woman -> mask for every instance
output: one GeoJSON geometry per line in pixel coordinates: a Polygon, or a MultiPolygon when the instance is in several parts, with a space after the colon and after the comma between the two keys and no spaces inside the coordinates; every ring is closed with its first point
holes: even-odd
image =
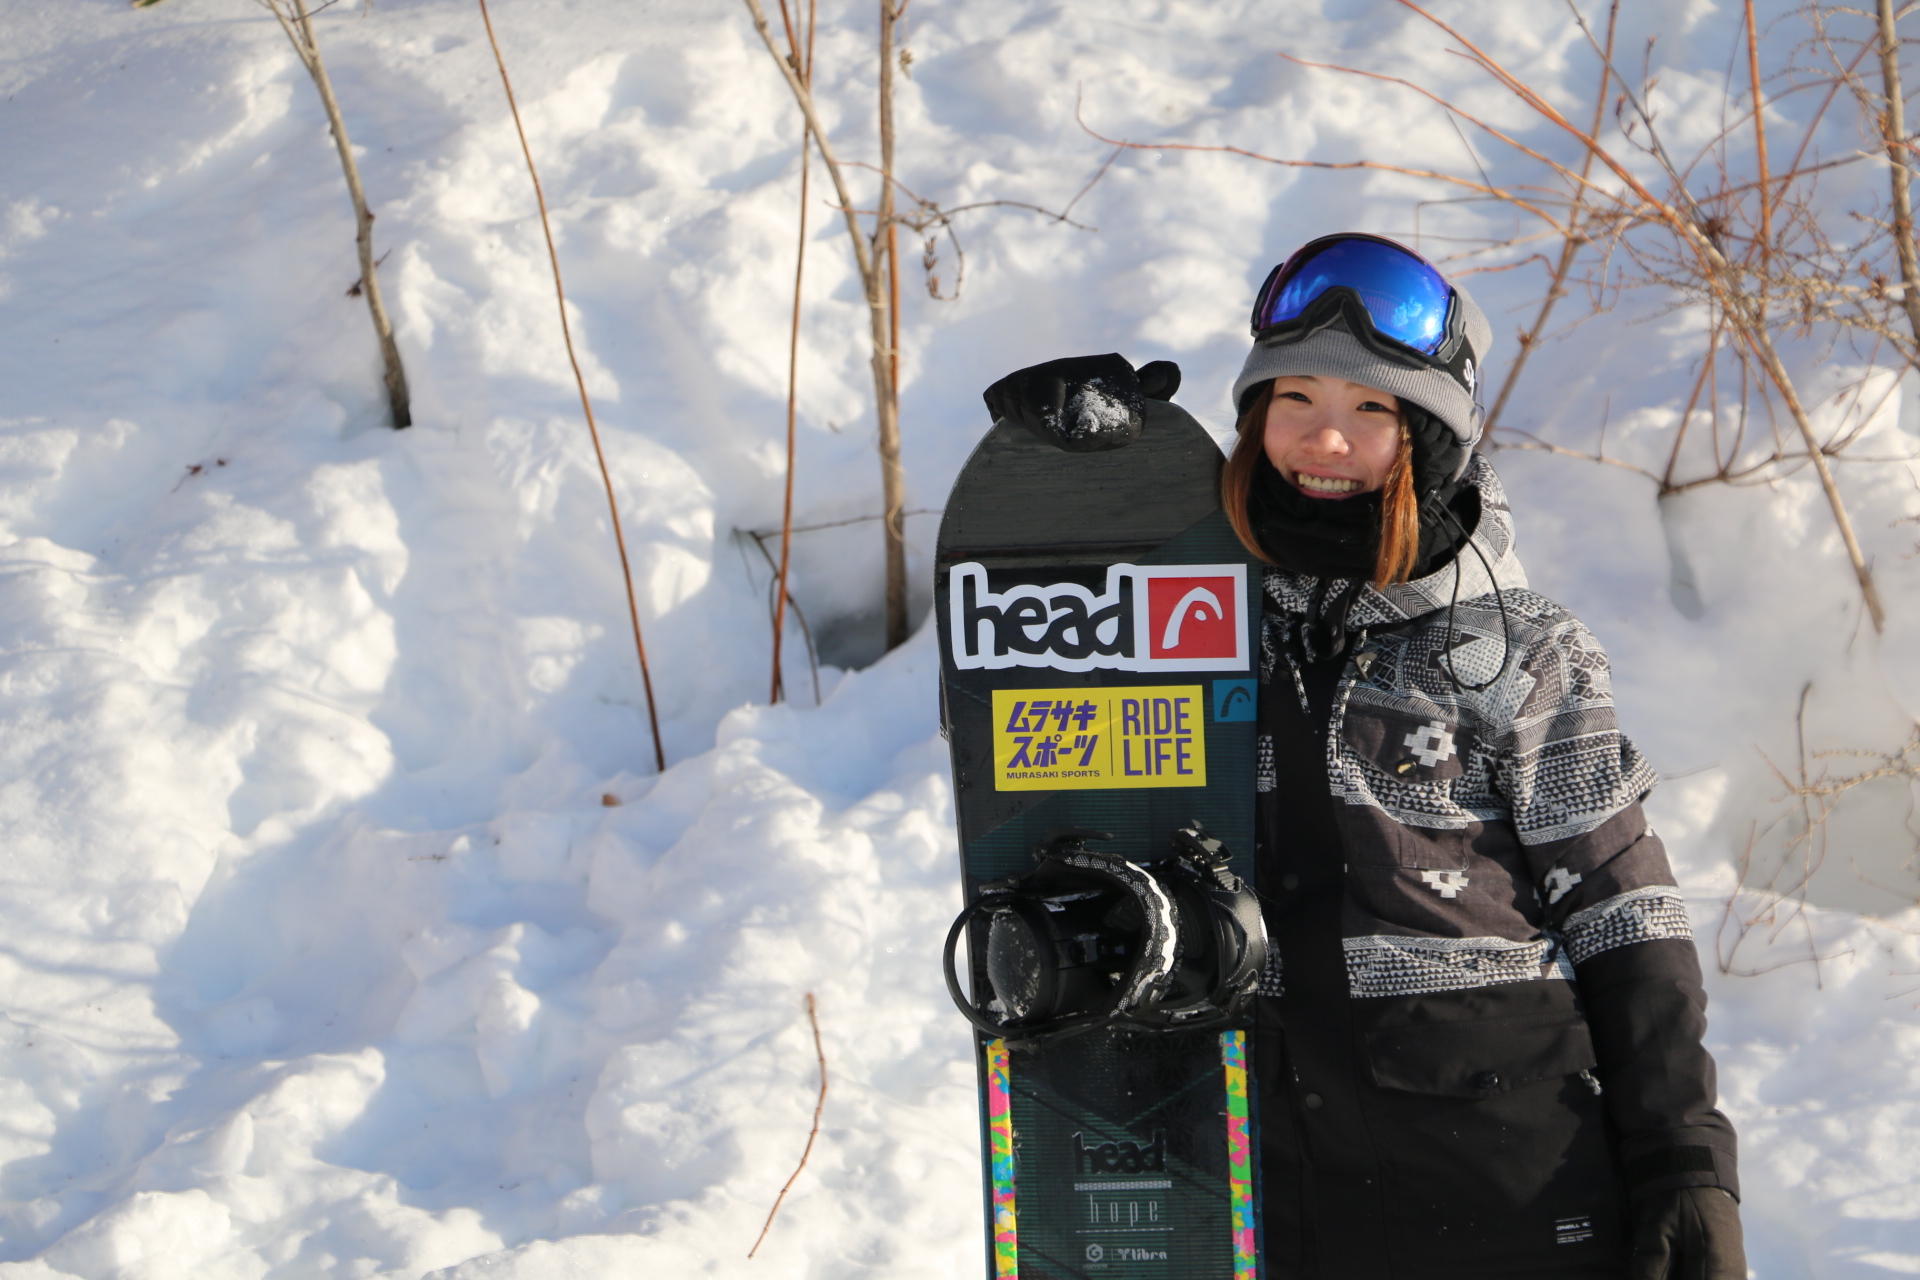
{"type": "MultiPolygon", "coordinates": [[[[1732,1127],[1715,1106],[1714,1064],[1702,1046],[1705,996],[1683,901],[1640,804],[1656,775],[1615,725],[1606,658],[1591,633],[1563,609],[1525,587],[1504,492],[1481,454],[1476,394],[1491,330],[1470,297],[1412,251],[1377,237],[1341,234],[1307,244],[1268,277],[1253,314],[1254,346],[1234,387],[1239,435],[1223,474],[1223,501],[1241,541],[1265,563],[1256,875],[1273,949],[1255,1026],[1267,1274],[1278,1277],[1631,1277],[1635,1280],[1745,1280],[1732,1127]]],[[[1126,398],[1108,358],[1053,362],[1051,379],[1007,379],[988,402],[1077,448],[1098,447],[1061,426],[1076,366],[1100,366],[1100,390],[1126,398]]],[[[1146,395],[1169,394],[1178,374],[1143,368],[1146,395]]]]}

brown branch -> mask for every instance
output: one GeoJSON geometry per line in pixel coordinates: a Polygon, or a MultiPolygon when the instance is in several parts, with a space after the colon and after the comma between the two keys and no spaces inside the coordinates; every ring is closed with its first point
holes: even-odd
{"type": "MultiPolygon", "coordinates": [[[[871,514],[805,525],[794,525],[792,531],[796,534],[850,526],[855,524],[879,521],[886,517],[882,514],[871,514]]],[[[943,509],[935,508],[921,508],[904,511],[902,515],[908,517],[944,514],[943,509]]],[[[749,534],[757,538],[772,537],[775,531],[761,531],[747,530],[749,534]]]]}
{"type": "Polygon", "coordinates": [[[311,78],[320,97],[343,170],[355,216],[357,245],[363,290],[382,356],[384,381],[393,428],[402,429],[411,426],[410,396],[404,367],[378,281],[373,245],[374,214],[370,210],[346,127],[311,23],[312,13],[303,0],[292,0],[292,15],[282,8],[281,0],[258,0],[276,19],[311,78]]]}
{"type": "Polygon", "coordinates": [[[583,374],[578,361],[567,312],[562,276],[543,190],[517,106],[517,102],[489,14],[487,0],[477,0],[500,75],[535,194],[552,271],[563,338],[604,484],[625,587],[632,631],[643,682],[657,769],[664,773],[666,764],[656,704],[638,611],[637,598],[614,487],[583,374]]]}
{"type": "Polygon", "coordinates": [[[892,380],[890,366],[891,338],[886,278],[879,262],[881,227],[877,227],[871,243],[860,227],[842,165],[831,146],[808,85],[801,80],[799,70],[778,52],[761,0],[744,0],[761,41],[783,76],[819,149],[832,181],[862,282],[869,316],[871,359],[881,460],[883,505],[891,518],[885,523],[888,645],[890,649],[906,639],[905,550],[897,514],[902,507],[905,481],[898,450],[897,400],[891,396],[892,380]]]}
{"type": "MultiPolygon", "coordinates": [[[[802,287],[808,223],[811,136],[803,121],[798,232],[790,337],[788,393],[786,411],[786,455],[780,559],[777,569],[778,586],[773,622],[770,704],[779,702],[784,692],[782,660],[785,608],[790,597],[788,593],[796,454],[797,386],[798,345],[801,325],[802,287]]],[[[810,87],[818,0],[810,0],[805,57],[801,58],[786,0],[779,1],[793,61],[799,66],[802,82],[810,87]]],[[[815,663],[815,702],[819,703],[817,668],[815,663]]],[[[809,635],[808,644],[811,662],[812,647],[809,635]]]]}
{"type": "Polygon", "coordinates": [[[752,1259],[765,1238],[784,1199],[805,1167],[819,1131],[821,1117],[828,1090],[828,1070],[821,1039],[814,995],[809,991],[804,1000],[812,1030],[820,1074],[820,1089],[813,1115],[812,1125],[798,1165],[778,1194],[760,1233],[748,1255],[752,1259]]]}
{"type": "MultiPolygon", "coordinates": [[[[960,213],[981,209],[1002,207],[1024,209],[1084,231],[1095,232],[1098,228],[1074,221],[1067,215],[1073,204],[1103,176],[1112,161],[1111,157],[1065,209],[1057,212],[1037,204],[1009,199],[992,199],[946,208],[931,198],[920,196],[896,177],[887,175],[882,167],[859,161],[845,161],[846,167],[863,169],[874,173],[919,207],[920,215],[894,212],[892,220],[922,233],[928,225],[944,221],[960,213]]],[[[879,209],[855,207],[854,212],[861,215],[879,217],[879,209]]]]}
{"type": "Polygon", "coordinates": [[[1891,0],[1877,0],[1879,46],[1885,97],[1880,119],[1890,169],[1893,218],[1892,232],[1900,266],[1903,289],[1902,303],[1917,342],[1920,342],[1920,257],[1916,256],[1912,211],[1910,201],[1911,174],[1908,166],[1903,115],[1904,107],[1899,66],[1899,46],[1891,0]]]}
{"type": "Polygon", "coordinates": [[[1112,165],[1126,149],[1117,146],[1096,172],[1057,216],[1060,221],[1070,222],[1069,215],[1072,210],[1087,193],[1102,180],[1112,165]]]}
{"type": "MultiPolygon", "coordinates": [[[[758,551],[766,561],[773,576],[769,584],[768,610],[770,619],[778,616],[782,606],[791,609],[800,629],[807,652],[816,707],[821,703],[821,689],[819,681],[819,661],[809,625],[798,601],[786,592],[785,585],[779,579],[780,565],[766,549],[766,539],[774,534],[736,528],[734,533],[752,539],[758,551]]],[[[790,532],[804,532],[806,527],[792,528],[790,532]]],[[[784,524],[782,532],[789,531],[784,524]]]]}
{"type": "Polygon", "coordinates": [[[1661,483],[1660,476],[1637,465],[1599,453],[1587,453],[1547,442],[1530,433],[1517,428],[1502,428],[1506,434],[1522,436],[1523,440],[1517,443],[1502,442],[1492,445],[1492,449],[1512,449],[1545,452],[1624,469],[1647,478],[1657,485],[1661,483]]]}
{"type": "Polygon", "coordinates": [[[1708,349],[1686,407],[1681,416],[1668,462],[1660,481],[1663,494],[1672,487],[1673,476],[1693,413],[1705,388],[1714,381],[1715,360],[1721,336],[1717,321],[1709,335],[1708,349]]]}
{"type": "MultiPolygon", "coordinates": [[[[1746,0],[1745,11],[1749,67],[1760,201],[1760,230],[1759,261],[1762,274],[1767,273],[1773,242],[1772,204],[1769,195],[1768,155],[1764,118],[1764,106],[1758,56],[1758,34],[1753,0],[1746,0]]],[[[1764,322],[1764,294],[1761,301],[1760,319],[1764,322]]]]}
{"type": "Polygon", "coordinates": [[[1371,161],[1336,162],[1278,158],[1235,146],[1179,143],[1142,143],[1110,138],[1086,124],[1077,101],[1076,120],[1084,131],[1102,143],[1122,149],[1235,154],[1250,159],[1286,167],[1328,170],[1370,170],[1430,179],[1470,190],[1505,201],[1536,215],[1553,227],[1560,228],[1561,224],[1549,214],[1518,194],[1502,188],[1490,187],[1438,171],[1417,169],[1371,161]]]}
{"type": "Polygon", "coordinates": [[[906,494],[899,431],[899,307],[900,303],[897,224],[893,216],[895,131],[894,116],[895,26],[898,15],[894,0],[879,0],[878,92],[878,124],[883,180],[880,195],[880,213],[874,232],[876,258],[884,255],[886,266],[886,328],[884,368],[875,367],[877,384],[884,382],[885,409],[878,415],[878,445],[882,460],[885,551],[885,645],[888,651],[907,641],[909,628],[903,512],[906,494]]]}
{"type": "MultiPolygon", "coordinates": [[[[1733,266],[1708,231],[1708,220],[1661,146],[1650,116],[1622,80],[1622,93],[1636,108],[1649,131],[1649,145],[1675,184],[1675,195],[1688,206],[1685,214],[1657,197],[1590,133],[1582,133],[1547,100],[1450,25],[1428,12],[1413,0],[1397,0],[1460,43],[1474,61],[1542,117],[1575,137],[1664,222],[1698,262],[1698,283],[1719,301],[1739,339],[1753,352],[1804,439],[1876,631],[1884,631],[1885,616],[1873,578],[1811,422],[1753,296],[1740,289],[1733,266]]],[[[1576,7],[1573,15],[1598,49],[1576,7]]]]}
{"type": "MultiPolygon", "coordinates": [[[[1337,71],[1373,80],[1399,85],[1429,99],[1450,115],[1462,118],[1495,138],[1573,182],[1577,191],[1584,191],[1587,181],[1584,175],[1577,175],[1551,158],[1458,106],[1450,100],[1414,82],[1402,78],[1336,64],[1315,62],[1298,58],[1282,51],[1277,55],[1304,67],[1337,71]]],[[[1483,174],[1483,190],[1493,190],[1483,174]]]]}
{"type": "MultiPolygon", "coordinates": [[[[1558,299],[1564,295],[1566,277],[1585,239],[1579,229],[1587,188],[1575,187],[1574,206],[1568,217],[1568,231],[1533,326],[1520,336],[1518,352],[1512,362],[1488,417],[1482,439],[1482,448],[1490,441],[1509,398],[1531,354],[1538,346],[1558,299]]],[[[1597,137],[1603,125],[1619,6],[1619,0],[1614,0],[1610,6],[1606,42],[1606,55],[1595,100],[1595,113],[1591,133],[1597,137]]],[[[1590,174],[1593,152],[1585,151],[1580,173],[1583,183],[1590,174]]]]}
{"type": "Polygon", "coordinates": [[[1885,630],[1885,613],[1871,570],[1866,561],[1823,450],[1793,382],[1775,348],[1770,335],[1764,328],[1742,326],[1738,332],[1759,358],[1763,369],[1775,386],[1806,443],[1811,460],[1840,532],[1864,602],[1877,634],[1885,630]]]}

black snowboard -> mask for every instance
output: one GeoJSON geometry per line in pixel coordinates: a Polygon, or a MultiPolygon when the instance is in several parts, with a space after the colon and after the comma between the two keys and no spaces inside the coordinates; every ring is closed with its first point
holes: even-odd
{"type": "MultiPolygon", "coordinates": [[[[1171,832],[1197,819],[1233,853],[1232,870],[1253,883],[1255,628],[1260,573],[1232,533],[1218,502],[1221,453],[1204,429],[1176,405],[1147,400],[1142,434],[1124,449],[1066,453],[1013,423],[996,423],[955,481],[939,534],[935,599],[941,638],[943,723],[951,745],[965,892],[971,903],[984,883],[1033,870],[1035,848],[1062,828],[1098,829],[1116,837],[1100,847],[1140,862],[1166,857],[1171,832]]],[[[1156,1032],[1101,1030],[1034,1049],[978,1036],[991,1276],[997,1280],[1117,1276],[1173,1280],[1254,1280],[1258,1273],[1247,1034],[1216,1029],[1156,1032]]],[[[969,935],[971,990],[985,991],[984,928],[969,935]]]]}

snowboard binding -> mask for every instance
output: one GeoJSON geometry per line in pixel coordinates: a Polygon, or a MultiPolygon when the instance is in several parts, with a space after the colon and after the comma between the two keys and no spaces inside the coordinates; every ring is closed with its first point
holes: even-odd
{"type": "Polygon", "coordinates": [[[944,950],[945,981],[958,1009],[977,1028],[1018,1048],[1034,1047],[1104,1027],[1160,1032],[1221,1028],[1244,1020],[1266,960],[1267,940],[1259,905],[1253,891],[1228,869],[1229,853],[1195,821],[1171,834],[1172,857],[1140,864],[1108,851],[1089,849],[1086,842],[1112,840],[1110,833],[1078,828],[1053,831],[1034,852],[1038,867],[1024,875],[990,882],[952,924],[944,950]],[[954,966],[957,945],[975,919],[987,919],[984,1002],[977,1004],[962,992],[954,966]]]}

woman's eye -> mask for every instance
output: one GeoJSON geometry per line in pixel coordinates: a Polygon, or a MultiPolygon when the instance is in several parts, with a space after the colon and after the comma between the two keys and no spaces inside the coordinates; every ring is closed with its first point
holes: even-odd
{"type": "Polygon", "coordinates": [[[1278,393],[1279,398],[1291,400],[1305,404],[1312,404],[1311,400],[1304,394],[1296,391],[1286,391],[1278,393]]]}
{"type": "Polygon", "coordinates": [[[1360,411],[1365,412],[1397,413],[1397,410],[1388,407],[1378,402],[1368,401],[1362,403],[1359,407],[1360,411]]]}

